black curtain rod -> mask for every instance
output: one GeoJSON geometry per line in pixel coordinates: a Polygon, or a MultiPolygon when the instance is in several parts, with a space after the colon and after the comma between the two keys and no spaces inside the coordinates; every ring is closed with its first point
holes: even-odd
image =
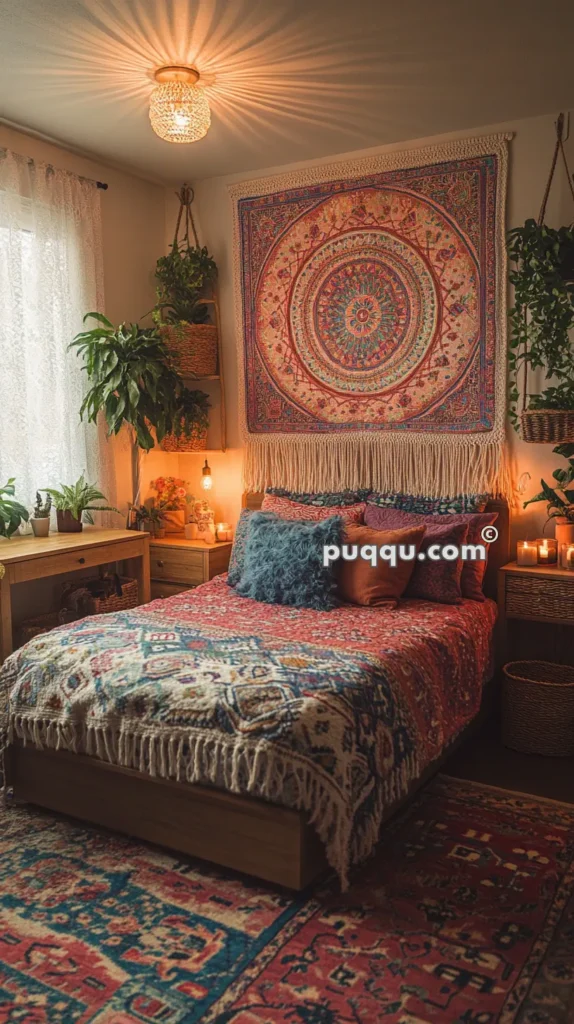
{"type": "Polygon", "coordinates": [[[108,188],[108,184],[97,180],[96,184],[98,189],[105,190],[109,189],[108,188]]]}

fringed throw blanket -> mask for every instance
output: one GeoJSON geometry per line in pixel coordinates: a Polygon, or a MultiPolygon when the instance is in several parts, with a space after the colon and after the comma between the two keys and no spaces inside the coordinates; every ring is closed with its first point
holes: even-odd
{"type": "Polygon", "coordinates": [[[512,488],[504,450],[506,317],[505,206],[508,136],[495,135],[298,171],[230,186],[236,210],[235,262],[237,330],[242,352],[243,426],[247,445],[245,484],[252,491],[272,484],[306,492],[366,486],[440,496],[486,492],[510,496],[512,488]]]}
{"type": "Polygon", "coordinates": [[[397,612],[344,606],[329,613],[265,605],[238,597],[221,577],[198,589],[133,611],[91,617],[38,637],[7,659],[0,673],[0,689],[9,700],[8,737],[43,747],[78,752],[164,778],[213,785],[306,811],[325,845],[328,859],[346,887],[350,865],[364,859],[374,847],[385,806],[406,793],[410,784],[477,711],[489,656],[495,605],[467,602],[453,609],[422,602],[407,602],[397,612]]]}

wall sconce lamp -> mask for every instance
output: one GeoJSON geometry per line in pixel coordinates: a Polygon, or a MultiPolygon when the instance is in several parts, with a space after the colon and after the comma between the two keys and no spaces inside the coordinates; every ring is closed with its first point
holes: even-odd
{"type": "Polygon", "coordinates": [[[212,487],[212,480],[211,469],[206,458],[205,464],[202,470],[202,476],[201,485],[204,490],[210,490],[212,487]]]}

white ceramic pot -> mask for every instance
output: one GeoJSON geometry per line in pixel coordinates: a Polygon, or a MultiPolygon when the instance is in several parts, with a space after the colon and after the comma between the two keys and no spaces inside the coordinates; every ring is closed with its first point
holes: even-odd
{"type": "Polygon", "coordinates": [[[31,517],[29,521],[30,521],[34,535],[37,537],[46,537],[49,535],[50,523],[50,516],[38,518],[31,517]]]}

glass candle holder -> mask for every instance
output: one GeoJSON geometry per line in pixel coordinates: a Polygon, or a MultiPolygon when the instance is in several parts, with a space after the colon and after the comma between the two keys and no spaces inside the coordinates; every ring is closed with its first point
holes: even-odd
{"type": "Polygon", "coordinates": [[[574,543],[563,543],[561,547],[560,565],[563,568],[574,572],[574,543]]]}
{"type": "Polygon", "coordinates": [[[555,538],[540,538],[536,540],[538,559],[538,564],[543,565],[556,565],[558,558],[558,544],[555,538]]]}
{"type": "Polygon", "coordinates": [[[517,564],[524,566],[533,566],[538,564],[538,549],[536,541],[532,540],[527,540],[523,541],[518,541],[517,548],[517,564]]]}

